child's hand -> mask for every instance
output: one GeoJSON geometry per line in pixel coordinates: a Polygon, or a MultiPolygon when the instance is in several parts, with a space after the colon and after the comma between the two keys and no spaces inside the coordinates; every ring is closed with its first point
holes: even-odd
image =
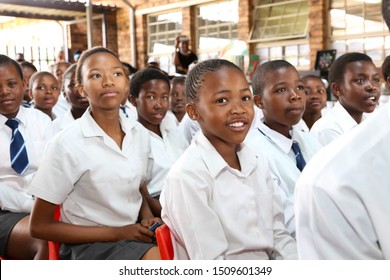
{"type": "Polygon", "coordinates": [[[162,220],[160,218],[154,217],[152,218],[150,218],[141,220],[141,225],[146,228],[149,229],[149,227],[153,225],[154,223],[159,222],[161,224],[163,224],[162,220]]]}
{"type": "Polygon", "coordinates": [[[129,225],[118,228],[120,232],[119,233],[119,240],[136,240],[148,243],[152,243],[155,239],[154,236],[154,232],[145,227],[140,224],[131,224],[133,225],[129,225]]]}

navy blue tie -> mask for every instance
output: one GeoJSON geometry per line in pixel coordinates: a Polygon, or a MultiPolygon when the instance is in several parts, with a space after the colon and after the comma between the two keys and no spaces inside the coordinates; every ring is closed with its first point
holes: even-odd
{"type": "Polygon", "coordinates": [[[126,117],[126,118],[130,118],[129,117],[127,113],[126,108],[125,106],[120,106],[120,108],[126,117]]]}
{"type": "Polygon", "coordinates": [[[25,144],[23,137],[18,128],[19,124],[19,121],[15,119],[8,119],[5,124],[12,129],[12,135],[10,145],[10,151],[11,165],[14,170],[19,174],[23,174],[27,168],[29,163],[28,158],[27,152],[25,144]]]}
{"type": "Polygon", "coordinates": [[[304,159],[300,149],[299,146],[298,142],[294,141],[293,140],[292,149],[295,155],[296,159],[296,164],[299,170],[302,171],[306,164],[305,159],[304,159]]]}

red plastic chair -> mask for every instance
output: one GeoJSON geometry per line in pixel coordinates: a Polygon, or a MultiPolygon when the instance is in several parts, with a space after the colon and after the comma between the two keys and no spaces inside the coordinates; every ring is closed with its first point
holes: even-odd
{"type": "MultiPolygon", "coordinates": [[[[59,250],[60,244],[59,242],[49,241],[48,242],[49,256],[49,260],[58,260],[60,259],[59,254],[59,250]]],[[[60,205],[57,205],[54,215],[54,219],[56,220],[60,220],[60,205]]]]}
{"type": "Polygon", "coordinates": [[[159,249],[160,255],[162,260],[173,260],[174,254],[170,232],[170,231],[169,227],[165,224],[163,224],[163,225],[157,228],[155,232],[157,243],[159,249]]]}

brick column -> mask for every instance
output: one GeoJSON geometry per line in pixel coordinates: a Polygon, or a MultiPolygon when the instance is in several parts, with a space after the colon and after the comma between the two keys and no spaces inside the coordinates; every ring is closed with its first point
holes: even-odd
{"type": "Polygon", "coordinates": [[[308,5],[309,11],[309,33],[310,37],[309,41],[310,49],[310,68],[314,69],[315,60],[317,51],[325,49],[327,46],[327,29],[326,18],[327,20],[326,0],[308,0],[309,7],[308,5]]]}

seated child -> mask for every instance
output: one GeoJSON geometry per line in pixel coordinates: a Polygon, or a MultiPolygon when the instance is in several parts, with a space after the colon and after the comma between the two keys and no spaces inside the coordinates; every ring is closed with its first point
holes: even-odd
{"type": "Polygon", "coordinates": [[[254,74],[252,80],[252,84],[255,104],[261,108],[263,112],[263,116],[256,129],[252,129],[247,138],[247,144],[252,148],[265,155],[267,159],[274,180],[279,189],[284,207],[285,223],[291,235],[295,238],[294,199],[294,190],[296,181],[300,175],[305,163],[319,150],[321,146],[313,136],[294,127],[300,120],[305,109],[306,99],[303,83],[296,68],[288,62],[284,60],[275,60],[259,65],[254,74]]]}
{"type": "Polygon", "coordinates": [[[24,98],[22,103],[22,107],[23,106],[28,108],[31,107],[30,101],[31,103],[31,98],[29,94],[29,82],[30,78],[34,73],[38,72],[37,68],[31,63],[27,61],[23,61],[19,63],[22,69],[25,82],[26,82],[26,89],[24,94],[24,98]]]}
{"type": "Polygon", "coordinates": [[[52,125],[49,117],[36,109],[21,107],[26,85],[20,65],[15,61],[4,55],[0,55],[0,145],[1,149],[0,156],[0,257],[8,259],[48,259],[47,241],[32,238],[29,232],[30,213],[34,200],[32,195],[25,193],[41,162],[42,152],[47,142],[52,136],[52,125]]]}
{"type": "MultiPolygon", "coordinates": [[[[63,83],[62,79],[64,74],[67,69],[67,68],[71,66],[71,63],[64,61],[59,61],[52,66],[51,73],[55,76],[58,81],[58,83],[62,88],[63,83]]],[[[65,113],[70,107],[70,103],[66,101],[65,97],[62,93],[58,99],[58,101],[53,108],[53,110],[54,114],[58,117],[65,113]]],[[[64,91],[62,90],[64,89],[60,88],[60,92],[64,91]]]]}
{"type": "Polygon", "coordinates": [[[76,69],[76,82],[80,93],[88,98],[90,106],[84,115],[58,133],[48,147],[41,165],[28,190],[36,198],[31,216],[30,231],[33,237],[61,242],[60,256],[63,259],[121,259],[125,260],[136,259],[160,259],[158,248],[154,242],[154,234],[149,228],[153,223],[162,220],[153,217],[148,205],[143,199],[140,190],[141,184],[149,178],[150,141],[149,136],[140,124],[119,114],[119,107],[128,89],[128,76],[124,74],[123,66],[115,53],[103,47],[95,47],[82,53],[76,69]],[[61,208],[61,221],[54,220],[53,215],[58,204],[61,208]]]}
{"type": "Polygon", "coordinates": [[[328,78],[331,91],[336,97],[338,101],[326,114],[313,125],[310,131],[318,140],[322,145],[326,145],[344,133],[356,126],[362,121],[363,113],[372,113],[377,106],[380,94],[380,73],[370,57],[362,53],[347,53],[342,55],[333,62],[330,68],[328,78]]]}
{"type": "Polygon", "coordinates": [[[187,102],[186,111],[190,118],[197,121],[201,127],[201,131],[181,157],[175,162],[168,174],[160,198],[163,220],[171,230],[175,259],[287,259],[296,258],[296,245],[294,240],[288,233],[284,224],[284,218],[280,195],[274,186],[265,157],[247,147],[243,142],[250,128],[254,114],[254,109],[251,92],[245,76],[239,67],[227,60],[211,59],[199,63],[188,73],[185,88],[187,102]]]}
{"type": "Polygon", "coordinates": [[[305,131],[308,132],[316,121],[320,119],[326,106],[327,98],[327,94],[325,85],[321,78],[317,76],[313,75],[308,75],[301,78],[304,85],[306,96],[306,103],[305,110],[303,114],[302,119],[307,128],[305,131]]]}
{"type": "Polygon", "coordinates": [[[30,86],[29,90],[31,99],[33,99],[34,108],[38,109],[50,117],[53,121],[56,117],[52,110],[57,101],[60,93],[60,87],[56,78],[52,74],[48,72],[43,71],[35,73],[31,76],[29,86],[30,86]]]}
{"type": "Polygon", "coordinates": [[[185,109],[186,102],[185,101],[184,87],[185,81],[185,76],[175,76],[171,81],[171,90],[169,98],[169,109],[164,119],[163,118],[163,123],[165,123],[166,127],[174,128],[178,128],[180,123],[185,115],[186,114],[185,109]]]}
{"type": "Polygon", "coordinates": [[[174,162],[178,159],[188,146],[188,143],[183,136],[177,129],[165,126],[162,122],[169,108],[169,102],[170,82],[168,76],[157,69],[149,67],[138,71],[132,78],[130,84],[130,91],[132,104],[137,108],[138,120],[149,132],[151,144],[153,163],[151,178],[150,182],[142,189],[144,196],[147,200],[155,216],[160,216],[161,212],[161,206],[158,200],[163,186],[166,175],[174,162]]]}
{"type": "Polygon", "coordinates": [[[65,97],[67,101],[71,104],[71,108],[65,113],[59,117],[53,120],[53,128],[55,133],[57,133],[75,120],[81,117],[89,106],[89,101],[85,96],[81,96],[79,92],[77,91],[75,79],[76,70],[77,64],[72,64],[65,72],[62,79],[63,83],[62,89],[65,97]]]}

